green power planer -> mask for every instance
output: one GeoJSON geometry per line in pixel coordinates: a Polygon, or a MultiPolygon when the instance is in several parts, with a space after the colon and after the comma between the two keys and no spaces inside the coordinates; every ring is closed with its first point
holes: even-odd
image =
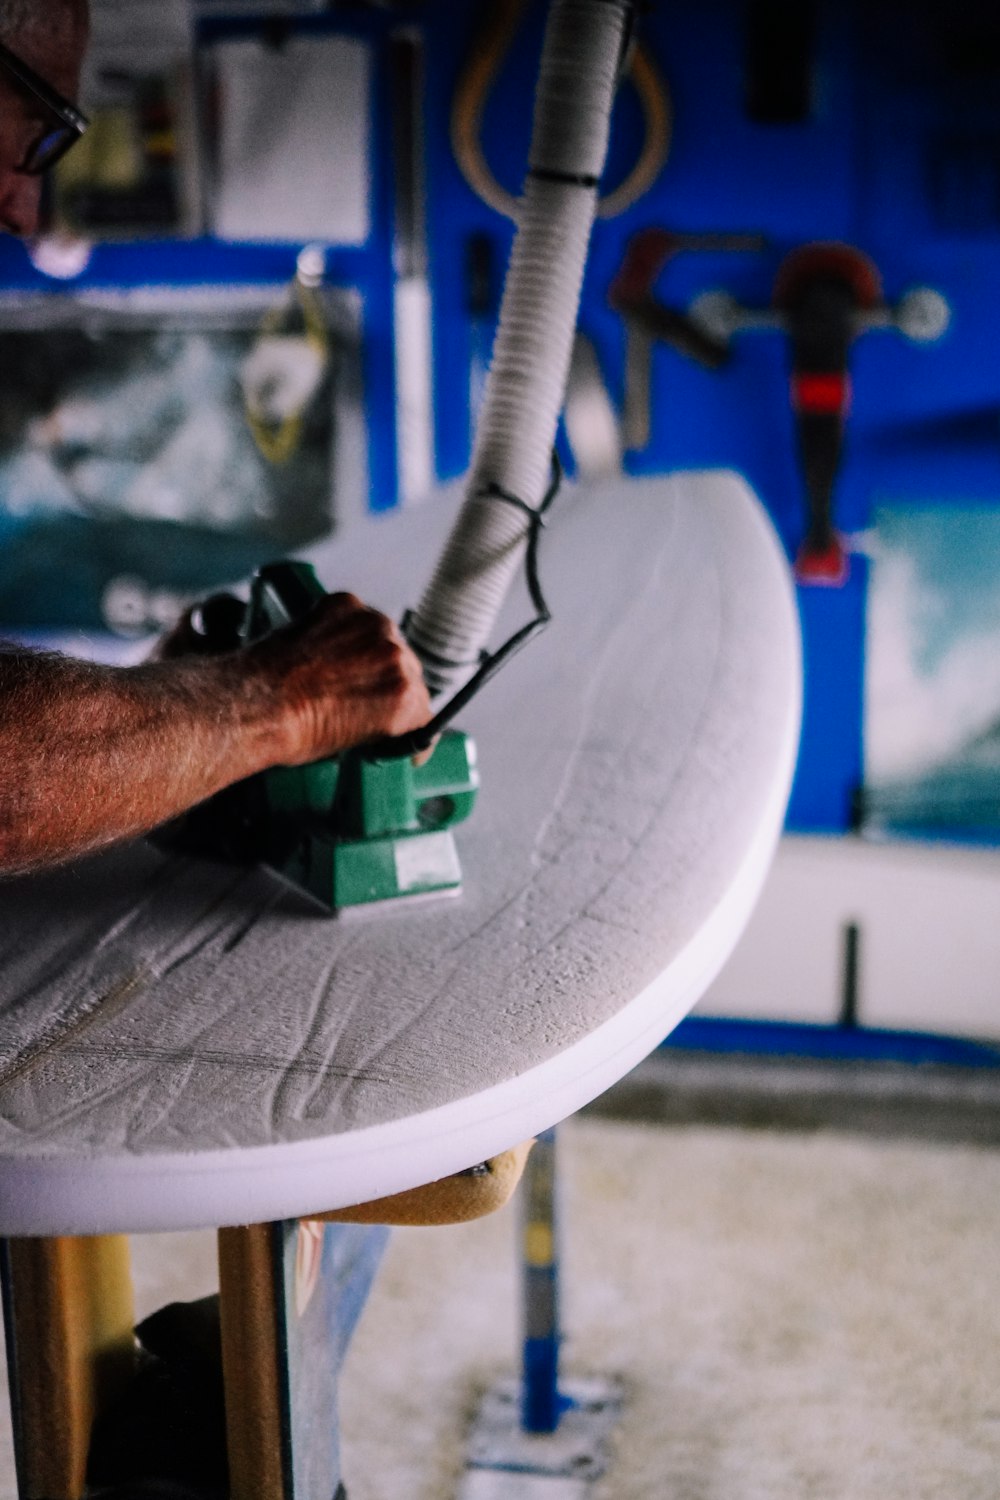
{"type": "MultiPolygon", "coordinates": [[[[184,820],[179,841],[212,852],[261,859],[328,907],[339,909],[399,898],[460,891],[461,872],[452,829],[472,812],[478,786],[474,741],[461,731],[443,730],[428,761],[417,767],[404,741],[402,751],[391,740],[302,766],[273,768],[223,791],[184,820]]],[[[325,592],[310,564],[285,560],[262,568],[254,577],[248,605],[212,609],[213,600],[202,611],[204,650],[217,650],[250,643],[307,613],[325,592]]]]}

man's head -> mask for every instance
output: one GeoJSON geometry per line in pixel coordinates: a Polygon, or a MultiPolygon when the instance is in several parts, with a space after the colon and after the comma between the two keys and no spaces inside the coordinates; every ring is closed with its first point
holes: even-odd
{"type": "MultiPolygon", "coordinates": [[[[76,98],[81,64],[88,33],[87,0],[0,0],[0,43],[53,90],[71,100],[76,98]]],[[[23,170],[33,144],[54,122],[51,110],[7,67],[0,64],[0,229],[19,235],[31,235],[37,227],[41,185],[39,177],[23,170]]]]}

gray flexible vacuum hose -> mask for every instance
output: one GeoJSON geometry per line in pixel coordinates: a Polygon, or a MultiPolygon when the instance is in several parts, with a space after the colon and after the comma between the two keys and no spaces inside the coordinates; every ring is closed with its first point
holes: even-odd
{"type": "Polygon", "coordinates": [[[552,449],[565,391],[587,251],[606,154],[610,115],[632,0],[553,0],[548,20],[536,95],[529,171],[523,195],[464,503],[431,581],[407,626],[407,637],[423,663],[428,685],[435,694],[468,677],[478,662],[527,545],[533,519],[519,506],[495,497],[498,490],[536,511],[548,489],[552,449]]]}

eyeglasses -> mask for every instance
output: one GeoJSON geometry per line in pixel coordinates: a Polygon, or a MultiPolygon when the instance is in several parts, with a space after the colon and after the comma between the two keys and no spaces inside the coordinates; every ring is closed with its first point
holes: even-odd
{"type": "Polygon", "coordinates": [[[0,42],[0,65],[20,83],[22,87],[37,99],[54,118],[54,123],[40,132],[28,149],[17,170],[30,175],[40,175],[55,165],[79,139],[88,127],[88,117],[61,95],[4,45],[0,42]]]}

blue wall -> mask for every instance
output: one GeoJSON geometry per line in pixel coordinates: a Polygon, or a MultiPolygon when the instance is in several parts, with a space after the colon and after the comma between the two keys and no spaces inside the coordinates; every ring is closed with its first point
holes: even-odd
{"type": "MultiPolygon", "coordinates": [[[[753,124],[745,112],[745,6],[730,0],[674,0],[651,7],[641,30],[670,88],[675,126],[669,159],[654,187],[621,218],[597,223],[579,323],[598,350],[609,392],[620,403],[624,386],[625,327],[607,304],[607,291],[632,233],[653,224],[677,230],[759,230],[768,241],[760,253],[680,255],[665,267],[656,294],[682,308],[705,289],[725,288],[747,304],[767,305],[778,266],[792,248],[809,240],[846,240],[873,257],[890,301],[918,283],[941,289],[952,306],[952,325],[941,341],[921,347],[885,331],[859,338],[852,357],[854,400],[837,500],[837,524],[844,533],[864,532],[875,505],[992,501],[1000,492],[1000,374],[992,335],[1000,320],[1000,179],[991,142],[1000,141],[1000,39],[991,54],[987,5],[818,4],[811,116],[791,126],[753,124]]],[[[802,535],[804,512],[787,386],[788,350],[779,332],[742,335],[725,370],[712,374],[664,346],[653,354],[653,434],[647,450],[626,457],[636,475],[713,464],[741,470],[764,500],[791,555],[802,535]]],[[[469,459],[469,358],[492,330],[474,326],[468,313],[466,259],[470,235],[490,236],[498,283],[511,238],[511,226],[477,198],[458,172],[448,138],[451,99],[485,9],[464,0],[440,0],[412,11],[427,36],[427,186],[434,335],[437,461],[441,478],[461,474],[469,459]]],[[[856,553],[844,588],[799,588],[806,655],[806,707],[802,752],[788,821],[797,829],[844,830],[861,776],[866,562],[856,553]]],[[[373,13],[337,26],[371,36],[375,44],[373,232],[367,247],[330,255],[330,279],[359,288],[363,301],[372,509],[396,503],[392,346],[391,187],[385,52],[391,18],[373,13]]],[[[228,246],[206,239],[187,243],[105,246],[77,286],[290,280],[295,247],[228,246]]],[[[544,5],[529,0],[528,12],[486,106],[482,137],[497,179],[516,192],[523,171],[544,5]]],[[[642,118],[628,86],[617,107],[608,181],[620,180],[638,149],[642,118]]],[[[0,285],[35,288],[45,284],[13,242],[0,245],[0,285]]]]}

